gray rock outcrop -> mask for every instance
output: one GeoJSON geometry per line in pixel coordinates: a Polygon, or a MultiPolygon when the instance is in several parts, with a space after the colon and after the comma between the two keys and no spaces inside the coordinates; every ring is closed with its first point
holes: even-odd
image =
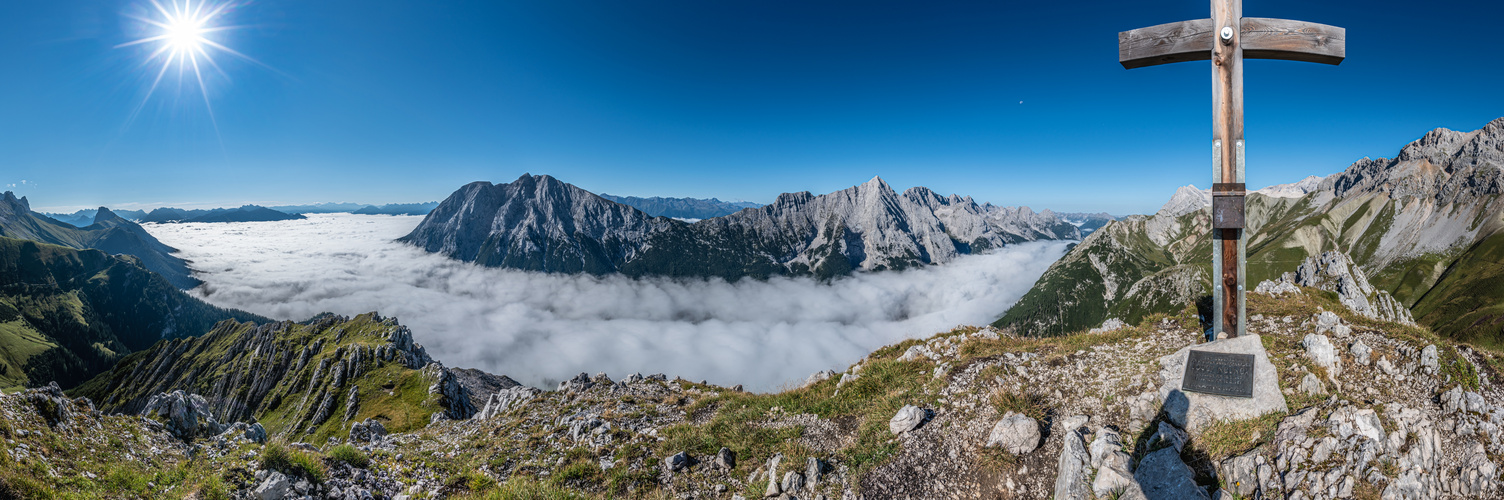
{"type": "Polygon", "coordinates": [[[352,443],[373,443],[378,441],[387,435],[387,431],[382,423],[373,419],[368,419],[364,421],[353,423],[350,430],[349,438],[352,443]]]}
{"type": "Polygon", "coordinates": [[[1341,303],[1356,313],[1371,318],[1408,324],[1414,324],[1410,311],[1386,291],[1378,289],[1371,285],[1365,272],[1345,253],[1337,251],[1328,251],[1321,254],[1308,257],[1297,267],[1292,280],[1295,284],[1329,291],[1337,293],[1341,303]]]}
{"type": "Polygon", "coordinates": [[[180,391],[155,395],[149,400],[142,411],[142,415],[161,419],[169,432],[184,441],[190,441],[199,437],[213,436],[223,432],[225,426],[217,422],[210,413],[208,404],[204,398],[196,394],[191,394],[180,391]]]}
{"type": "Polygon", "coordinates": [[[487,399],[482,409],[475,418],[483,420],[494,418],[504,414],[514,408],[523,406],[530,400],[541,392],[537,389],[520,385],[505,389],[499,390],[491,394],[487,399]]]}

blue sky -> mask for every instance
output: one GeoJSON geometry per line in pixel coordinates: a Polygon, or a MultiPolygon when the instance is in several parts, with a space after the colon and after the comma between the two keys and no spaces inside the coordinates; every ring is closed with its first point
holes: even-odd
{"type": "MultiPolygon", "coordinates": [[[[153,45],[115,46],[151,33],[129,17],[150,5],[139,1],[24,0],[0,5],[0,182],[44,208],[238,205],[349,201],[376,203],[439,200],[469,180],[510,181],[525,172],[551,174],[592,191],[626,195],[715,197],[765,202],[786,191],[830,192],[881,176],[898,189],[919,185],[1006,205],[1122,213],[1153,211],[1181,184],[1210,184],[1210,69],[1205,61],[1125,71],[1116,62],[1117,31],[1209,15],[1207,1],[1010,2],[624,1],[518,0],[461,2],[261,1],[238,3],[226,12],[225,23],[242,27],[209,35],[259,62],[218,54],[223,74],[208,71],[206,103],[195,82],[171,69],[151,99],[144,99],[156,70],[145,58],[153,45]]],[[[1245,74],[1249,184],[1259,186],[1336,172],[1362,156],[1388,156],[1433,127],[1472,130],[1504,114],[1497,24],[1504,14],[1499,2],[1330,2],[1248,0],[1245,16],[1300,19],[1346,27],[1348,59],[1340,66],[1250,60],[1245,74]]]]}

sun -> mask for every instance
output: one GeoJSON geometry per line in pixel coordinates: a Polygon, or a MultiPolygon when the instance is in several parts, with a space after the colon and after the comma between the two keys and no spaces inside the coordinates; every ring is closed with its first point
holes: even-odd
{"type": "Polygon", "coordinates": [[[200,48],[207,40],[204,36],[206,31],[204,25],[206,20],[184,17],[171,20],[163,29],[164,40],[170,45],[174,51],[193,52],[198,52],[200,48]]]}
{"type": "Polygon", "coordinates": [[[213,112],[205,85],[205,73],[211,69],[227,78],[214,57],[219,54],[228,54],[256,63],[260,63],[215,39],[218,34],[237,27],[226,24],[228,14],[233,4],[225,0],[165,0],[149,0],[149,5],[125,16],[141,23],[145,37],[117,45],[116,48],[143,46],[149,48],[143,68],[148,74],[155,73],[141,106],[151,98],[170,69],[177,67],[179,78],[191,77],[197,85],[212,120],[213,112]]]}

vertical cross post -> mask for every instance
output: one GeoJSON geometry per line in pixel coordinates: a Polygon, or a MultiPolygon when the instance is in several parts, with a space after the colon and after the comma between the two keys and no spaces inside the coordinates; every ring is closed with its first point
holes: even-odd
{"type": "Polygon", "coordinates": [[[1185,61],[1211,60],[1213,81],[1213,203],[1212,208],[1213,278],[1213,333],[1220,337],[1235,337],[1246,333],[1246,275],[1245,198],[1243,116],[1243,58],[1295,60],[1337,65],[1345,58],[1345,29],[1338,27],[1292,20],[1242,17],[1241,0],[1211,0],[1211,18],[1163,24],[1119,33],[1120,63],[1128,69],[1185,61]]]}
{"type": "Polygon", "coordinates": [[[1211,18],[1217,35],[1212,47],[1213,97],[1213,150],[1215,155],[1213,169],[1213,281],[1214,333],[1234,337],[1244,333],[1242,318],[1245,310],[1244,284],[1246,251],[1241,224],[1233,224],[1227,210],[1244,211],[1243,67],[1243,48],[1241,44],[1241,0],[1211,0],[1211,18]]]}

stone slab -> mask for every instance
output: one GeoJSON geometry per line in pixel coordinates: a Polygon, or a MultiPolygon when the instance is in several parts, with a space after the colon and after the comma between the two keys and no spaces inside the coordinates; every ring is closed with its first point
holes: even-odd
{"type": "Polygon", "coordinates": [[[1185,391],[1234,397],[1252,398],[1253,386],[1254,356],[1250,354],[1226,353],[1193,349],[1188,352],[1187,373],[1181,388],[1185,391]]]}
{"type": "Polygon", "coordinates": [[[1288,407],[1280,388],[1277,371],[1269,360],[1259,335],[1248,334],[1235,338],[1191,345],[1160,359],[1162,383],[1159,390],[1162,406],[1172,423],[1194,434],[1208,424],[1218,421],[1235,421],[1255,418],[1276,411],[1288,412],[1288,407]],[[1191,349],[1203,351],[1254,355],[1253,394],[1251,398],[1231,397],[1183,391],[1182,387],[1188,355],[1191,349]]]}

